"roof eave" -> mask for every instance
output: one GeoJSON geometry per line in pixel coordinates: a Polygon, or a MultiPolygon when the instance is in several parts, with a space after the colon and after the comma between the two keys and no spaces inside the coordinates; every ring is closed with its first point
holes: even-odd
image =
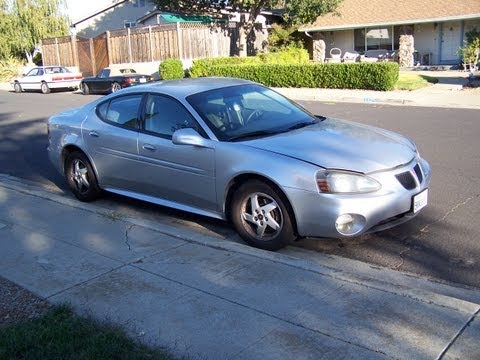
{"type": "Polygon", "coordinates": [[[130,0],[122,0],[118,2],[110,5],[109,6],[96,11],[97,12],[91,13],[91,14],[80,19],[72,23],[71,27],[74,27],[79,24],[94,17],[103,13],[124,3],[130,0]]]}
{"type": "Polygon", "coordinates": [[[298,31],[303,32],[316,32],[325,31],[346,30],[358,28],[372,27],[379,26],[393,26],[397,25],[418,24],[424,23],[443,22],[457,20],[467,20],[471,19],[480,18],[480,13],[476,14],[471,14],[465,15],[444,17],[423,19],[403,20],[387,22],[366,23],[356,24],[349,24],[330,26],[306,27],[300,27],[298,31]]]}

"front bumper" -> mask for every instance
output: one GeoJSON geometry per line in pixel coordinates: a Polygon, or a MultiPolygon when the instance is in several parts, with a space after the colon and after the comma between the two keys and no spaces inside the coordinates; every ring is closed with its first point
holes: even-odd
{"type": "Polygon", "coordinates": [[[382,189],[373,193],[349,195],[316,193],[294,189],[286,189],[287,196],[293,206],[297,225],[298,235],[302,237],[325,237],[338,238],[350,236],[341,234],[335,225],[339,215],[350,214],[360,223],[358,230],[352,236],[356,236],[366,233],[387,229],[410,220],[420,212],[413,213],[413,197],[428,188],[431,177],[430,166],[424,159],[418,159],[405,166],[389,171],[368,174],[382,184],[382,189]],[[412,183],[405,187],[406,182],[402,185],[398,178],[408,174],[412,175],[412,183]],[[421,170],[420,174],[414,169],[418,165],[421,170]]]}

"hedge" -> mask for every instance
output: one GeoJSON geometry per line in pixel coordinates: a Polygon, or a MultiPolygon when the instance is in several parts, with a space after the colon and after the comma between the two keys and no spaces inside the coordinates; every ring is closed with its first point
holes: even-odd
{"type": "Polygon", "coordinates": [[[159,68],[159,74],[160,78],[166,80],[175,79],[179,79],[183,78],[185,74],[181,60],[172,58],[167,59],[160,63],[159,68]]]}
{"type": "Polygon", "coordinates": [[[304,64],[309,63],[309,55],[307,50],[298,48],[291,48],[283,51],[266,53],[263,53],[256,56],[242,57],[228,57],[212,58],[193,60],[193,66],[189,73],[191,77],[209,76],[211,67],[230,65],[279,64],[304,64]]]}
{"type": "Polygon", "coordinates": [[[191,77],[206,76],[215,76],[241,78],[261,83],[270,87],[293,87],[347,89],[363,89],[387,91],[393,90],[399,75],[399,64],[391,62],[371,63],[305,64],[252,64],[222,65],[220,60],[216,59],[210,63],[196,61],[190,73],[191,77]]]}

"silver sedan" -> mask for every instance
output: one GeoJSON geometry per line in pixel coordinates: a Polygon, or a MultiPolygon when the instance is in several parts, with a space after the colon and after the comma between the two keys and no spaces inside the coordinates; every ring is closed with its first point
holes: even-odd
{"type": "Polygon", "coordinates": [[[412,219],[427,205],[430,176],[430,165],[420,156],[413,142],[396,133],[346,121],[315,116],[267,87],[243,80],[223,78],[196,78],[161,82],[122,90],[77,109],[70,110],[51,117],[48,122],[50,159],[66,179],[75,196],[82,201],[95,200],[103,190],[199,214],[230,221],[244,240],[250,245],[269,250],[276,250],[301,237],[350,237],[391,227],[412,219]]]}

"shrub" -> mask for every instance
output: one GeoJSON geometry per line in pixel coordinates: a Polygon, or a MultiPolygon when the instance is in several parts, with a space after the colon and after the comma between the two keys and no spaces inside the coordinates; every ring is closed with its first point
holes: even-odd
{"type": "Polygon", "coordinates": [[[191,77],[196,77],[209,76],[210,68],[218,66],[231,65],[276,64],[304,64],[309,63],[309,55],[308,50],[292,46],[286,48],[282,51],[258,54],[260,55],[249,57],[231,57],[211,58],[194,60],[193,65],[189,72],[191,77]]]}
{"type": "Polygon", "coordinates": [[[13,78],[20,75],[21,74],[22,62],[12,57],[0,60],[0,82],[9,81],[13,78]]]}
{"type": "Polygon", "coordinates": [[[397,63],[387,62],[382,63],[350,63],[328,64],[265,64],[216,65],[205,67],[204,76],[219,76],[241,78],[261,83],[267,86],[274,87],[296,87],[319,88],[354,89],[359,89],[382,90],[382,91],[393,90],[399,74],[399,67],[397,63]]]}
{"type": "Polygon", "coordinates": [[[179,79],[184,78],[185,74],[181,60],[171,58],[173,59],[167,59],[160,63],[159,68],[159,72],[160,78],[165,80],[174,79],[179,79]]]}

